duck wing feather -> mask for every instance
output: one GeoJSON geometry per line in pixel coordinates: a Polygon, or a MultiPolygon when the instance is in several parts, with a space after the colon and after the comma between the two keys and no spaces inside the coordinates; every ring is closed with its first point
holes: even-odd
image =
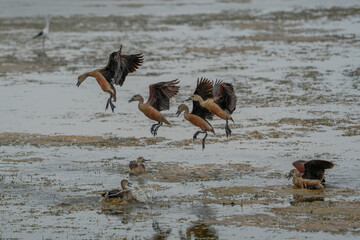
{"type": "Polygon", "coordinates": [[[233,112],[236,108],[237,97],[236,96],[232,84],[228,83],[221,83],[220,86],[219,92],[214,101],[217,105],[218,105],[223,109],[232,114],[233,112]]]}
{"type": "MultiPolygon", "coordinates": [[[[197,86],[195,90],[194,94],[199,95],[204,101],[208,99],[213,97],[213,85],[211,81],[206,78],[198,78],[197,81],[197,86]]],[[[212,113],[205,108],[201,106],[199,102],[197,101],[193,101],[193,108],[191,113],[196,115],[204,119],[211,119],[213,115],[212,113]]]]}
{"type": "Polygon", "coordinates": [[[116,52],[113,52],[109,55],[109,59],[107,64],[100,72],[107,80],[108,82],[117,84],[118,85],[122,86],[128,73],[130,73],[135,72],[138,68],[143,62],[143,57],[142,53],[137,54],[125,55],[121,54],[122,48],[120,46],[120,50],[116,52]]]}
{"type": "Polygon", "coordinates": [[[323,181],[325,172],[325,169],[331,169],[334,165],[333,163],[325,160],[312,160],[308,161],[300,160],[293,163],[293,165],[298,169],[300,173],[303,173],[302,178],[307,179],[316,179],[322,181],[323,181]],[[301,164],[302,165],[304,166],[302,168],[301,164]]]}
{"type": "Polygon", "coordinates": [[[164,82],[160,82],[155,84],[151,84],[149,87],[150,94],[149,95],[148,101],[147,103],[149,104],[157,110],[160,111],[165,110],[169,110],[170,106],[169,100],[176,95],[179,91],[180,86],[176,86],[179,82],[176,78],[175,80],[164,82]]]}

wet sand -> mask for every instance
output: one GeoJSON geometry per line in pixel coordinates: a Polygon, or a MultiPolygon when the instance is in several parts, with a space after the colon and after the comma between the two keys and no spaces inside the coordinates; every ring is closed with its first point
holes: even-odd
{"type": "Polygon", "coordinates": [[[68,6],[38,0],[33,5],[42,4],[39,9],[18,0],[18,11],[6,1],[0,4],[0,207],[0,237],[26,239],[102,238],[111,239],[210,239],[267,238],[288,239],[311,238],[322,239],[359,238],[360,168],[360,116],[359,105],[360,69],[357,63],[360,53],[359,29],[360,7],[356,1],[347,1],[340,6],[336,1],[317,1],[300,6],[296,1],[201,1],[197,3],[154,0],[134,3],[111,1],[69,1],[68,6]],[[237,108],[233,115],[235,122],[230,124],[233,134],[226,139],[223,121],[217,118],[211,121],[217,134],[208,136],[205,150],[201,151],[201,139],[191,140],[196,128],[175,114],[177,107],[193,92],[198,76],[224,80],[233,84],[238,98],[237,108]],[[108,95],[102,92],[94,80],[88,79],[78,89],[75,85],[79,74],[105,65],[109,54],[121,45],[125,53],[143,52],[145,61],[138,71],[128,76],[123,87],[117,88],[118,98],[114,114],[104,110],[108,95]],[[181,92],[171,101],[171,110],[163,112],[173,126],[161,126],[155,139],[150,133],[151,122],[138,111],[136,104],[126,102],[137,92],[147,98],[149,83],[180,79],[181,92]],[[321,159],[333,161],[336,167],[326,172],[327,189],[319,191],[296,189],[284,177],[292,168],[291,162],[301,159],[321,159]],[[138,202],[116,201],[103,201],[101,195],[104,191],[118,187],[124,177],[133,183],[133,193],[138,197],[138,202]],[[50,36],[42,52],[41,41],[31,40],[45,24],[41,9],[51,13],[50,36]],[[150,159],[147,174],[130,175],[127,170],[128,163],[140,156],[150,159]]]}

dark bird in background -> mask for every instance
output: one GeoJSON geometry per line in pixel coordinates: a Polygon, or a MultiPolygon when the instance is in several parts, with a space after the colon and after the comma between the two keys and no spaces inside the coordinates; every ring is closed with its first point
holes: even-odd
{"type": "MultiPolygon", "coordinates": [[[[178,117],[184,110],[184,118],[195,126],[199,127],[203,131],[198,131],[193,135],[193,139],[196,139],[198,134],[204,133],[205,135],[202,141],[202,149],[204,150],[205,146],[205,142],[207,135],[207,130],[215,134],[214,130],[210,123],[205,118],[211,118],[212,114],[205,108],[201,107],[198,101],[193,101],[193,108],[191,114],[189,111],[189,107],[184,104],[179,105],[178,110],[176,114],[178,117]]],[[[200,78],[202,79],[197,79],[197,86],[194,94],[200,95],[203,99],[207,99],[213,97],[212,88],[212,84],[209,80],[205,78],[200,78]]]]}
{"type": "Polygon", "coordinates": [[[231,135],[231,131],[228,125],[228,119],[234,122],[232,118],[231,114],[235,111],[236,107],[237,98],[235,94],[233,86],[229,83],[225,83],[220,80],[216,80],[216,82],[209,85],[209,89],[211,86],[211,91],[213,96],[205,99],[197,93],[193,93],[188,100],[192,100],[198,102],[199,102],[200,106],[207,109],[210,113],[215,115],[226,121],[225,130],[227,137],[231,135]]]}
{"type": "Polygon", "coordinates": [[[300,187],[300,188],[319,189],[324,187],[325,181],[324,174],[325,176],[325,169],[331,169],[335,165],[331,162],[323,160],[312,160],[308,161],[302,160],[297,161],[293,162],[293,166],[297,169],[292,169],[287,177],[287,179],[293,178],[294,185],[300,187]]]}
{"type": "Polygon", "coordinates": [[[87,72],[78,76],[78,81],[76,85],[79,87],[82,82],[88,77],[94,77],[97,81],[103,91],[109,93],[110,97],[106,104],[105,111],[110,106],[113,113],[115,106],[110,99],[116,100],[116,90],[114,84],[122,86],[125,80],[126,76],[130,73],[135,72],[138,68],[143,62],[143,57],[142,53],[137,54],[125,55],[122,54],[122,44],[119,51],[113,52],[110,54],[109,59],[107,65],[103,68],[94,70],[90,72],[87,72]]]}
{"type": "Polygon", "coordinates": [[[46,24],[45,26],[37,35],[33,37],[33,39],[40,38],[42,39],[42,46],[44,52],[45,43],[45,39],[48,37],[49,33],[49,26],[50,22],[49,18],[46,18],[46,24]]]}
{"type": "Polygon", "coordinates": [[[166,110],[170,110],[170,98],[174,97],[179,91],[180,86],[175,86],[180,82],[176,79],[174,80],[165,82],[161,82],[154,84],[149,85],[149,96],[148,100],[145,104],[142,96],[138,94],[134,95],[129,101],[129,103],[134,101],[138,101],[138,109],[146,115],[149,119],[159,122],[152,125],[151,130],[150,130],[154,137],[156,136],[159,128],[164,123],[171,125],[164,116],[159,111],[166,110]]]}

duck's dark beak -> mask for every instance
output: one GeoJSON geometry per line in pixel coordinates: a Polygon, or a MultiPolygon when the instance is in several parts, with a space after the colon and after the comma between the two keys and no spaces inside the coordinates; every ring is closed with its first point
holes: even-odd
{"type": "Polygon", "coordinates": [[[151,160],[145,159],[143,159],[142,162],[150,161],[151,160]]]}
{"type": "Polygon", "coordinates": [[[79,80],[76,85],[78,88],[80,86],[81,82],[79,80]]]}
{"type": "Polygon", "coordinates": [[[184,101],[188,101],[192,100],[190,96],[189,98],[184,101]]]}
{"type": "Polygon", "coordinates": [[[131,186],[133,184],[129,182],[128,181],[128,186],[131,186]]]}
{"type": "Polygon", "coordinates": [[[293,177],[294,176],[290,173],[289,173],[286,178],[288,179],[286,180],[290,180],[292,176],[293,177]]]}
{"type": "Polygon", "coordinates": [[[134,101],[134,100],[133,96],[128,102],[130,103],[134,101]]]}
{"type": "Polygon", "coordinates": [[[177,117],[181,114],[180,110],[179,112],[178,110],[175,114],[177,117]]]}

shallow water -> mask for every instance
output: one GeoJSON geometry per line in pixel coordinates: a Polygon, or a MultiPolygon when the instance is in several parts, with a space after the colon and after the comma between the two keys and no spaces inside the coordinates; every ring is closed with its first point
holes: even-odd
{"type": "Polygon", "coordinates": [[[194,6],[191,1],[99,1],[33,1],[31,5],[24,0],[0,2],[0,206],[0,237],[33,239],[96,238],[121,239],[125,238],[166,239],[236,239],[240,238],[273,239],[315,238],[319,239],[358,238],[360,161],[359,156],[360,131],[359,90],[360,85],[358,59],[360,55],[359,33],[360,9],[357,1],[316,1],[301,3],[297,1],[200,1],[194,6]],[[197,129],[180,117],[175,117],[176,108],[194,91],[197,77],[220,78],[234,85],[239,100],[233,116],[236,124],[230,123],[233,134],[228,140],[224,133],[224,122],[216,118],[210,122],[215,126],[216,136],[209,134],[205,150],[201,151],[201,141],[190,140],[197,129]],[[75,85],[79,74],[105,65],[109,53],[117,49],[121,43],[125,53],[144,52],[145,63],[134,73],[128,76],[123,87],[117,89],[118,97],[114,114],[104,110],[108,95],[102,92],[94,80],[88,79],[78,89],[75,85]],[[151,122],[138,111],[136,104],[126,102],[135,94],[140,93],[147,99],[149,83],[180,79],[181,92],[171,101],[171,109],[165,113],[172,126],[162,126],[155,140],[150,133],[151,122]],[[291,162],[300,159],[321,159],[334,161],[335,167],[326,173],[327,188],[323,191],[295,190],[284,177],[291,168],[291,162]],[[105,203],[99,195],[104,191],[118,187],[124,177],[134,184],[133,190],[140,202],[105,203]],[[128,175],[127,164],[139,156],[150,159],[147,175],[128,175]],[[41,41],[30,40],[44,25],[45,14],[51,17],[50,35],[42,52],[41,41]]]}

